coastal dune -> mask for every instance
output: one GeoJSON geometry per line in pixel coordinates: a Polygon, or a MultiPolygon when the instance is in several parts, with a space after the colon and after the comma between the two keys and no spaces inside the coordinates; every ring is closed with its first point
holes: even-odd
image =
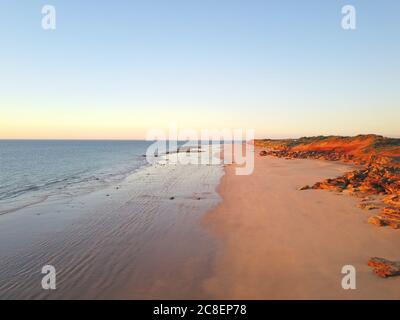
{"type": "Polygon", "coordinates": [[[379,228],[366,223],[370,214],[356,207],[358,200],[344,194],[319,190],[298,191],[300,187],[326,178],[339,176],[345,172],[354,170],[355,166],[336,162],[313,160],[291,160],[269,157],[260,157],[256,148],[254,174],[247,176],[235,176],[235,165],[227,166],[226,171],[218,190],[223,199],[220,205],[206,215],[202,223],[221,239],[221,250],[214,261],[213,275],[204,282],[205,291],[210,297],[218,299],[400,299],[400,278],[382,279],[373,274],[367,263],[370,257],[381,256],[394,260],[399,259],[400,235],[398,231],[388,228],[379,228]],[[356,268],[356,290],[343,290],[341,283],[345,274],[341,274],[342,266],[351,265],[356,268]]]}

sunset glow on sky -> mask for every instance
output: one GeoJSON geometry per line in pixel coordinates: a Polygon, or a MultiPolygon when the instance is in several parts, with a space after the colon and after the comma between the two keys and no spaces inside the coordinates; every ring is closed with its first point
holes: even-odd
{"type": "Polygon", "coordinates": [[[164,1],[76,1],[51,1],[57,11],[57,30],[45,31],[41,27],[43,1],[2,1],[0,13],[1,29],[0,74],[0,139],[143,139],[148,129],[167,128],[172,121],[183,128],[254,128],[257,137],[291,137],[334,134],[347,135],[374,133],[389,136],[400,136],[400,36],[400,1],[316,1],[278,0],[164,1]],[[357,9],[357,30],[341,29],[342,6],[349,3],[357,9]]]}

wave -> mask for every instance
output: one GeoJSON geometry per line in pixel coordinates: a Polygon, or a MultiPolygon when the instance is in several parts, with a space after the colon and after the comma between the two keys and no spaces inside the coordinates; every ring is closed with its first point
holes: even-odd
{"type": "Polygon", "coordinates": [[[21,201],[27,200],[28,204],[35,204],[42,201],[33,200],[28,196],[38,195],[40,199],[46,199],[53,194],[66,193],[70,192],[72,195],[74,191],[89,190],[94,190],[105,185],[122,180],[135,171],[146,165],[146,160],[141,156],[139,156],[130,163],[119,167],[111,167],[105,168],[95,171],[86,171],[76,172],[66,177],[62,177],[45,181],[41,183],[33,184],[28,184],[12,189],[5,185],[0,186],[0,201],[6,202],[13,207],[11,208],[0,212],[3,213],[12,211],[16,208],[26,207],[26,204],[21,205],[21,201]],[[6,189],[6,191],[2,191],[2,189],[6,189]]]}

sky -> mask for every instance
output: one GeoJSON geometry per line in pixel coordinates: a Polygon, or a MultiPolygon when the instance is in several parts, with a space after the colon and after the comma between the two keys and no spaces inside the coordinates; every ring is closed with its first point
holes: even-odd
{"type": "Polygon", "coordinates": [[[349,135],[373,133],[400,138],[400,1],[396,0],[197,0],[41,0],[0,0],[0,139],[144,139],[149,129],[168,128],[172,122],[181,128],[206,129],[238,128],[255,130],[257,137],[295,137],[315,135],[349,135]],[[345,30],[341,27],[342,7],[349,4],[356,8],[356,30],[345,30]],[[42,29],[42,5],[53,5],[56,10],[56,30],[42,29]]]}

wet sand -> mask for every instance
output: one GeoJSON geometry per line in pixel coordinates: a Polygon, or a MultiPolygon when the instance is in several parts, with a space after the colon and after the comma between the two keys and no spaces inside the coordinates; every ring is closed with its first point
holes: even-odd
{"type": "Polygon", "coordinates": [[[367,218],[375,212],[364,211],[356,207],[358,200],[353,197],[320,190],[297,191],[299,187],[316,182],[329,177],[334,177],[352,169],[348,165],[332,162],[312,160],[288,160],[269,157],[259,157],[256,149],[254,174],[247,176],[236,176],[234,165],[226,167],[226,174],[223,178],[218,190],[223,199],[222,203],[205,216],[203,222],[221,241],[221,248],[214,263],[212,276],[203,283],[208,297],[219,299],[400,299],[400,277],[385,279],[380,278],[373,274],[367,262],[370,257],[376,256],[394,260],[400,260],[400,231],[387,228],[378,228],[367,223],[367,218]],[[342,277],[341,270],[344,265],[353,265],[357,270],[356,290],[343,290],[341,285],[342,277]]]}
{"type": "Polygon", "coordinates": [[[48,201],[0,216],[0,299],[191,299],[205,297],[202,284],[210,274],[218,242],[215,237],[198,223],[202,215],[216,205],[220,199],[215,190],[223,171],[221,166],[194,165],[160,161],[160,163],[141,169],[117,185],[79,196],[48,201]],[[41,268],[48,263],[56,268],[56,290],[48,291],[41,289],[41,268]]]}

